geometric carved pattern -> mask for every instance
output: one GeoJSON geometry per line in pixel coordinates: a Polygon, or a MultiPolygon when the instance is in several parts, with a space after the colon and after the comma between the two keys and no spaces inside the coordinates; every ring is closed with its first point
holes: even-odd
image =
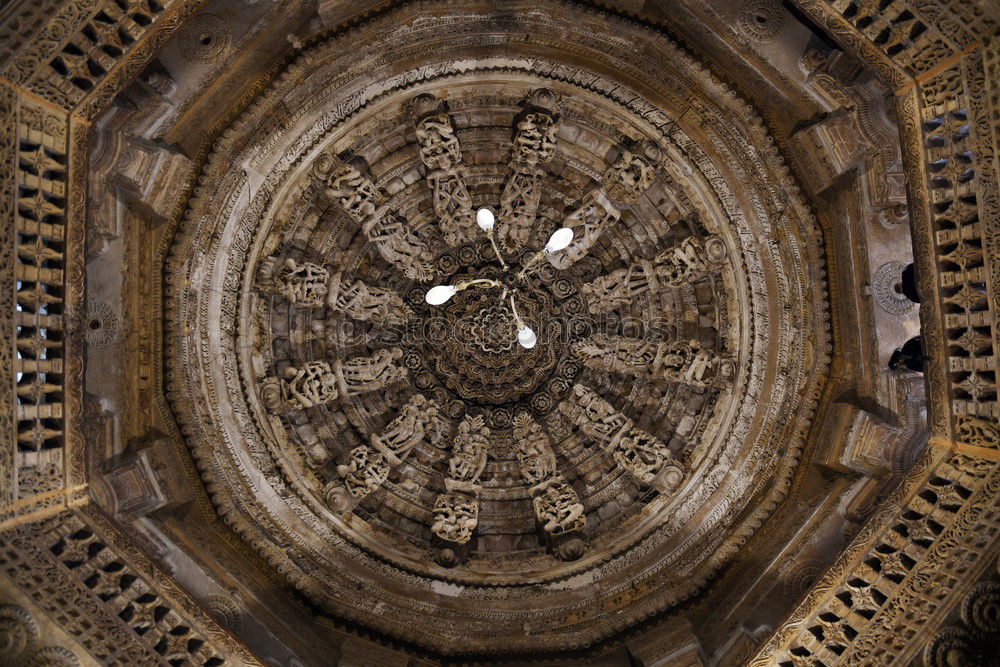
{"type": "MultiPolygon", "coordinates": [[[[120,551],[115,546],[125,538],[115,532],[104,538],[100,533],[111,529],[99,515],[92,516],[93,523],[77,514],[65,512],[31,527],[20,527],[0,537],[0,570],[49,615],[61,628],[83,646],[92,658],[105,664],[130,665],[171,663],[215,667],[231,660],[244,664],[259,664],[242,647],[223,632],[160,572],[150,575],[134,566],[127,550],[120,551]]],[[[51,658],[59,658],[59,653],[53,650],[51,658]]]]}
{"type": "Polygon", "coordinates": [[[996,463],[955,455],[934,465],[932,474],[928,475],[928,460],[936,457],[929,451],[911,472],[909,483],[887,502],[872,524],[874,530],[861,533],[800,607],[750,664],[756,667],[767,665],[834,664],[888,664],[905,651],[918,648],[921,630],[947,598],[966,569],[982,557],[1000,535],[1000,503],[996,502],[1000,484],[996,463]]]}

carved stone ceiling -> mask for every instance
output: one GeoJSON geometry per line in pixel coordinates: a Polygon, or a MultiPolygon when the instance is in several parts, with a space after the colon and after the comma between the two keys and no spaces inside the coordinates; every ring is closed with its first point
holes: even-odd
{"type": "Polygon", "coordinates": [[[168,252],[164,301],[166,381],[170,403],[218,512],[232,529],[315,605],[339,617],[440,653],[557,651],[588,646],[686,601],[709,581],[767,521],[789,490],[828,370],[830,347],[822,238],[765,126],[749,105],[660,31],[568,3],[452,3],[396,9],[309,44],[259,91],[214,143],[168,252]],[[495,289],[470,288],[439,308],[423,302],[429,286],[483,278],[498,279],[515,290],[521,315],[540,335],[533,350],[513,345],[514,321],[495,289]],[[574,244],[522,281],[513,275],[561,224],[575,228],[574,244]],[[480,206],[496,211],[498,240],[511,270],[505,270],[473,220],[480,206]]]}

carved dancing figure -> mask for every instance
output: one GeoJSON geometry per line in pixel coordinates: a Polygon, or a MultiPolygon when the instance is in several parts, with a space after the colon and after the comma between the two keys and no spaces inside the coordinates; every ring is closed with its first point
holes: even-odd
{"type": "Polygon", "coordinates": [[[653,141],[645,140],[635,150],[623,149],[619,158],[605,171],[604,178],[605,189],[612,198],[625,204],[634,204],[640,195],[651,186],[655,177],[655,169],[662,156],[660,148],[653,141]]]}
{"type": "Polygon", "coordinates": [[[576,492],[562,477],[557,475],[549,478],[532,489],[533,498],[532,503],[538,520],[542,525],[544,530],[553,535],[558,535],[581,530],[586,526],[585,510],[576,492]]]}
{"type": "Polygon", "coordinates": [[[550,445],[548,437],[537,423],[527,415],[519,415],[514,422],[514,433],[518,444],[517,455],[522,475],[531,484],[537,484],[556,474],[556,462],[555,455],[550,445]]]}
{"type": "Polygon", "coordinates": [[[466,417],[459,425],[453,448],[453,453],[449,463],[449,476],[446,482],[446,486],[451,487],[460,485],[478,485],[480,476],[486,466],[490,431],[486,426],[482,416],[466,417]]]}
{"type": "Polygon", "coordinates": [[[691,283],[722,265],[726,254],[724,242],[718,236],[711,236],[702,241],[694,237],[688,237],[675,246],[658,253],[652,260],[643,260],[631,266],[600,277],[581,287],[581,293],[587,298],[589,311],[593,314],[607,313],[629,304],[649,291],[656,292],[666,286],[676,287],[691,283]]]}
{"type": "Polygon", "coordinates": [[[397,267],[406,276],[415,280],[426,281],[432,279],[434,274],[432,266],[433,255],[426,244],[409,226],[406,221],[394,213],[389,212],[384,215],[371,217],[364,223],[362,229],[368,240],[374,244],[382,258],[397,267]]]}
{"type": "Polygon", "coordinates": [[[608,225],[620,219],[621,213],[611,202],[602,190],[596,189],[589,192],[585,197],[582,204],[566,219],[563,226],[574,229],[574,239],[564,251],[547,255],[549,262],[558,269],[565,269],[584,257],[608,225]]]}
{"type": "Polygon", "coordinates": [[[384,483],[387,478],[391,467],[390,463],[384,455],[365,445],[353,448],[346,463],[337,466],[338,475],[343,479],[344,486],[351,497],[360,498],[376,490],[384,483]]]}
{"type": "Polygon", "coordinates": [[[403,407],[400,412],[387,426],[381,435],[372,434],[371,438],[373,447],[386,453],[393,465],[397,465],[408,456],[415,446],[425,439],[436,445],[443,437],[446,423],[435,400],[428,399],[421,394],[414,394],[403,407]]]}
{"type": "Polygon", "coordinates": [[[381,198],[381,194],[373,183],[356,168],[340,161],[336,158],[324,153],[314,162],[312,173],[324,190],[326,196],[338,205],[350,217],[358,224],[362,224],[376,215],[381,198]]]}
{"type": "Polygon", "coordinates": [[[427,170],[427,181],[433,192],[433,206],[447,245],[454,246],[471,241],[476,237],[475,216],[472,207],[472,200],[466,184],[466,171],[463,165],[460,145],[450,118],[439,99],[429,94],[421,94],[413,100],[413,109],[418,118],[416,125],[416,134],[420,148],[420,157],[427,170]]]}
{"type": "Polygon", "coordinates": [[[434,276],[431,267],[432,254],[425,244],[405,222],[394,213],[381,206],[382,194],[374,184],[356,168],[324,152],[313,164],[312,171],[314,177],[324,190],[326,196],[334,202],[361,227],[367,239],[374,244],[382,257],[395,266],[408,277],[417,280],[429,280],[434,276]]]}
{"type": "Polygon", "coordinates": [[[616,463],[643,485],[651,485],[666,494],[676,489],[684,475],[683,468],[666,445],[653,435],[638,429],[630,419],[614,410],[612,406],[590,389],[578,383],[569,397],[560,404],[560,411],[578,426],[583,433],[609,451],[616,463]]]}
{"type": "Polygon", "coordinates": [[[394,291],[386,289],[371,287],[359,280],[352,280],[345,277],[341,271],[331,277],[327,269],[311,262],[297,263],[294,259],[288,258],[284,268],[273,281],[273,289],[291,302],[301,306],[318,307],[325,304],[330,310],[343,313],[355,319],[383,324],[404,324],[412,315],[412,311],[394,291]]]}
{"type": "Polygon", "coordinates": [[[537,520],[548,534],[556,536],[583,529],[586,524],[585,510],[575,491],[557,472],[555,455],[548,436],[530,416],[524,414],[515,418],[514,431],[518,446],[517,454],[522,474],[531,485],[530,491],[537,520]]]}
{"type": "Polygon", "coordinates": [[[486,464],[490,432],[481,416],[468,416],[460,423],[454,442],[445,485],[446,492],[438,495],[434,509],[435,518],[431,531],[443,540],[463,544],[470,540],[478,523],[479,494],[481,489],[479,481],[486,464]]]}
{"type": "Polygon", "coordinates": [[[339,395],[337,378],[328,363],[320,361],[313,361],[305,364],[300,368],[289,367],[285,369],[283,386],[285,395],[289,397],[289,402],[292,408],[309,408],[335,400],[339,395]]]}
{"type": "Polygon", "coordinates": [[[422,161],[428,169],[439,170],[452,168],[461,162],[462,156],[458,140],[448,114],[444,113],[439,113],[427,116],[418,122],[416,128],[416,133],[420,148],[420,156],[422,161]]]}
{"type": "Polygon", "coordinates": [[[412,316],[412,311],[399,295],[388,289],[372,287],[359,280],[350,280],[343,276],[342,272],[336,272],[330,280],[326,300],[327,306],[332,310],[343,313],[355,319],[389,325],[402,325],[412,316]]]}
{"type": "Polygon", "coordinates": [[[621,430],[630,426],[631,422],[628,418],[615,410],[612,405],[584,385],[577,383],[573,388],[571,396],[560,404],[559,408],[562,413],[579,427],[584,434],[604,445],[608,445],[621,430]]]}
{"type": "Polygon", "coordinates": [[[614,371],[624,374],[641,376],[648,373],[649,369],[657,362],[659,343],[605,334],[596,334],[587,339],[573,343],[572,348],[584,361],[590,367],[614,371]]]}
{"type": "Polygon", "coordinates": [[[274,281],[275,290],[290,302],[307,307],[317,307],[322,305],[328,289],[329,272],[324,268],[311,262],[297,263],[294,259],[288,258],[283,269],[274,281]]]}
{"type": "Polygon", "coordinates": [[[337,367],[342,384],[341,388],[344,396],[351,396],[381,389],[397,381],[404,379],[408,374],[406,367],[397,365],[403,354],[400,348],[391,348],[378,351],[374,355],[366,357],[355,357],[343,362],[339,362],[337,367]]]}
{"type": "Polygon", "coordinates": [[[470,541],[478,524],[478,518],[479,500],[477,495],[459,492],[449,492],[438,495],[433,510],[434,519],[431,528],[432,532],[440,539],[458,544],[464,544],[470,541]]]}
{"type": "Polygon", "coordinates": [[[501,195],[499,215],[500,225],[499,232],[502,246],[506,252],[516,252],[528,241],[534,224],[541,195],[541,182],[545,171],[540,167],[553,156],[556,141],[558,97],[549,89],[536,89],[527,99],[529,110],[517,124],[510,159],[510,174],[501,195]]]}
{"type": "MultiPolygon", "coordinates": [[[[415,394],[407,402],[381,435],[371,434],[371,446],[361,445],[352,450],[347,461],[336,468],[343,481],[344,488],[351,499],[359,499],[378,489],[386,480],[391,469],[401,464],[417,444],[427,437],[436,442],[442,437],[445,423],[441,416],[437,403],[419,394],[415,394]]],[[[340,497],[343,493],[337,493],[337,489],[328,489],[327,494],[337,509],[344,510],[352,504],[340,497]]]]}

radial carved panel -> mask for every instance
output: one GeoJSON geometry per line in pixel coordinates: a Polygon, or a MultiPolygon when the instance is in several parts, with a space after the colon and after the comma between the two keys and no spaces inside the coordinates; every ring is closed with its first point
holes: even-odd
{"type": "Polygon", "coordinates": [[[631,23],[557,4],[514,3],[484,15],[473,4],[440,3],[432,14],[406,7],[312,46],[231,123],[210,156],[169,261],[168,344],[171,399],[221,515],[304,594],[327,610],[402,639],[460,653],[573,648],[597,641],[683,601],[711,578],[767,518],[787,488],[829,359],[820,237],[762,126],[749,108],[661,35],[631,23]],[[430,286],[480,281],[437,307],[424,301],[430,286]],[[570,247],[535,260],[550,233],[562,226],[574,230],[570,247]],[[495,245],[474,223],[482,206],[496,213],[495,245]],[[534,328],[539,340],[530,350],[515,342],[519,318],[534,328]],[[573,33],[574,50],[552,36],[573,33]]]}

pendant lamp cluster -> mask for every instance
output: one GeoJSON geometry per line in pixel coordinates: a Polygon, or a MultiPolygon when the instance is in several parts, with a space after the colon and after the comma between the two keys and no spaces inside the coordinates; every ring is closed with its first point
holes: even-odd
{"type": "MultiPolygon", "coordinates": [[[[517,329],[517,343],[525,349],[532,349],[537,344],[537,335],[519,316],[515,300],[517,289],[500,280],[490,279],[475,279],[456,283],[452,285],[440,285],[430,288],[425,295],[426,303],[438,307],[448,301],[458,292],[471,287],[496,288],[503,290],[500,301],[509,303],[517,329]]],[[[571,228],[562,227],[551,234],[543,249],[530,258],[514,277],[519,282],[536,270],[542,259],[547,255],[562,251],[569,246],[575,234],[571,228]]],[[[494,236],[495,216],[491,209],[484,207],[477,210],[476,223],[488,236],[495,253],[505,272],[510,269],[499,250],[494,236]]]]}

